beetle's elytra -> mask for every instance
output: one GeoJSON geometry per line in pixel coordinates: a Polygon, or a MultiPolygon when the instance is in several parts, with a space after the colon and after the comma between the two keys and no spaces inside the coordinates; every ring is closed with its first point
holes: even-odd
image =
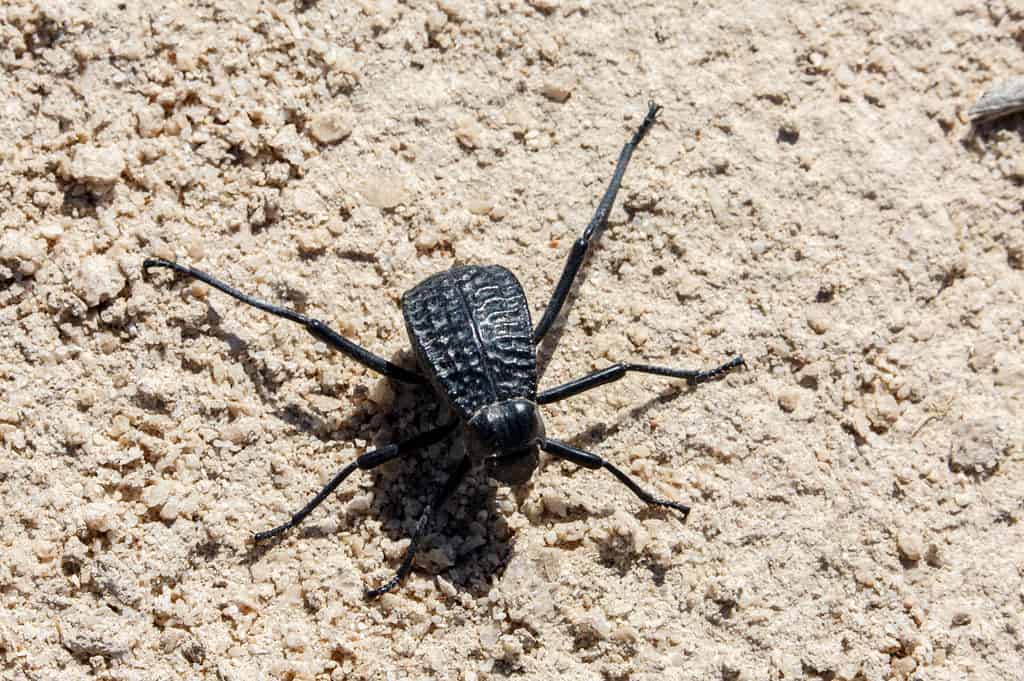
{"type": "Polygon", "coordinates": [[[541,451],[591,469],[606,469],[647,504],[671,508],[686,516],[690,508],[681,503],[655,498],[616,466],[601,457],[547,437],[539,407],[619,379],[631,371],[685,379],[691,386],[708,381],[744,364],[739,356],[711,370],[687,370],[632,363],[619,363],[538,393],[536,347],[557,317],[589,249],[603,230],[633,151],[654,124],[660,107],[652,103],[639,128],[621,150],[614,174],[589,224],[573,245],[556,287],[539,322],[534,327],[523,288],[511,272],[500,266],[458,266],[431,276],[403,295],[402,311],[418,364],[416,372],[397,366],[338,334],[319,320],[253,298],[203,272],[168,260],[153,258],[144,260],[143,269],[163,267],[204,282],[238,300],[269,313],[302,324],[310,334],[367,367],[398,381],[429,385],[449,407],[454,419],[405,441],[364,453],[340,471],[316,496],[284,524],[254,535],[257,542],[280,534],[300,523],[356,469],[369,469],[443,440],[461,424],[467,453],[432,501],[424,507],[400,566],[389,582],[367,592],[367,597],[376,597],[396,587],[410,570],[417,547],[436,509],[449,497],[469,471],[480,468],[497,481],[516,486],[530,479],[541,451]]]}

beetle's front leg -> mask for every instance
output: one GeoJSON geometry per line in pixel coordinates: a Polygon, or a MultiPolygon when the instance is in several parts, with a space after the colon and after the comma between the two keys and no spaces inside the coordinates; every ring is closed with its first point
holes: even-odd
{"type": "Polygon", "coordinates": [[[577,274],[591,245],[600,235],[605,226],[633,152],[644,138],[654,123],[662,107],[650,101],[647,113],[638,129],[622,149],[610,182],[590,222],[582,234],[574,243],[549,302],[533,332],[533,342],[539,344],[556,319],[564,304],[577,274]]]}
{"type": "Polygon", "coordinates": [[[418,374],[395,364],[371,352],[342,336],[322,322],[291,310],[256,299],[204,272],[188,266],[160,258],[146,258],[143,263],[143,272],[155,267],[170,269],[178,273],[201,281],[237,300],[268,313],[303,325],[307,331],[316,338],[370,369],[399,381],[421,385],[427,381],[418,374]]]}

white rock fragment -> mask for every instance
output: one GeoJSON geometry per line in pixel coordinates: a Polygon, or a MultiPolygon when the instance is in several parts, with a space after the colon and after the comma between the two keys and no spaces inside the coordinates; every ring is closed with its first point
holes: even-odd
{"type": "Polygon", "coordinates": [[[526,0],[529,5],[538,11],[545,14],[549,14],[557,10],[560,5],[560,0],[526,0]]]}
{"type": "Polygon", "coordinates": [[[289,163],[296,166],[301,165],[304,160],[302,144],[297,131],[294,125],[288,124],[281,128],[269,143],[269,146],[273,149],[285,160],[289,163]]]}
{"type": "Polygon", "coordinates": [[[249,417],[242,417],[224,426],[221,430],[221,436],[228,441],[236,445],[242,446],[251,444],[260,438],[263,433],[263,425],[260,419],[249,417]]]}
{"type": "Polygon", "coordinates": [[[451,20],[457,22],[462,22],[466,20],[470,17],[470,9],[471,5],[461,0],[438,0],[437,7],[451,20]]]}
{"type": "Polygon", "coordinates": [[[571,95],[575,88],[575,81],[569,74],[558,74],[548,78],[544,83],[541,89],[542,94],[550,100],[561,103],[566,101],[571,95]]]}
{"type": "Polygon", "coordinates": [[[509,620],[525,623],[547,621],[554,613],[551,585],[548,578],[544,573],[541,561],[524,556],[515,556],[509,564],[499,584],[500,596],[504,601],[509,620]]]}
{"type": "Polygon", "coordinates": [[[393,175],[377,175],[367,177],[360,183],[359,192],[362,196],[365,204],[379,209],[390,210],[407,201],[408,195],[401,177],[393,175]]]}
{"type": "Polygon", "coordinates": [[[983,94],[968,112],[968,117],[973,121],[997,118],[1024,110],[1024,76],[1009,79],[998,84],[983,94]]]}
{"type": "Polygon", "coordinates": [[[481,147],[483,131],[481,127],[476,121],[467,118],[459,121],[456,126],[455,133],[455,137],[459,144],[468,149],[476,149],[481,147]]]}
{"type": "Polygon", "coordinates": [[[799,390],[795,388],[785,388],[779,392],[777,400],[781,409],[786,412],[791,413],[797,410],[799,406],[801,397],[799,390]]]}
{"type": "Polygon", "coordinates": [[[177,46],[174,52],[175,61],[175,65],[178,70],[185,73],[192,72],[198,67],[200,53],[197,45],[192,42],[184,42],[177,46]]]}
{"type": "Polygon", "coordinates": [[[90,307],[114,298],[123,290],[126,281],[113,258],[103,255],[90,255],[85,258],[81,264],[78,278],[72,284],[77,295],[90,307]]]}
{"type": "Polygon", "coordinates": [[[300,651],[305,650],[308,645],[306,637],[302,631],[296,627],[290,627],[285,636],[285,645],[289,650],[296,651],[300,651]]]}
{"type": "Polygon", "coordinates": [[[110,504],[102,502],[96,502],[86,505],[83,509],[82,514],[83,520],[87,528],[94,532],[104,533],[110,530],[115,516],[114,509],[110,504]]]}
{"type": "Polygon", "coordinates": [[[332,144],[345,139],[351,135],[352,126],[347,116],[342,110],[332,109],[319,112],[312,117],[309,124],[309,133],[316,141],[327,144],[332,144]]]}
{"type": "Polygon", "coordinates": [[[51,242],[57,241],[64,233],[64,228],[58,223],[47,223],[39,227],[38,232],[39,236],[51,242]]]}
{"type": "Polygon", "coordinates": [[[912,657],[908,656],[901,658],[894,658],[892,662],[892,670],[895,677],[900,679],[907,678],[913,673],[917,666],[917,661],[912,657]]]}
{"type": "Polygon", "coordinates": [[[907,560],[914,561],[920,560],[924,552],[924,543],[920,533],[909,529],[903,529],[898,533],[897,538],[898,547],[901,553],[907,560]]]}
{"type": "Polygon", "coordinates": [[[182,490],[180,484],[173,480],[160,480],[156,484],[143,489],[142,500],[149,509],[158,509],[158,515],[162,520],[170,522],[175,520],[179,517],[190,515],[195,509],[194,499],[182,496],[182,490]]]}
{"type": "Polygon", "coordinates": [[[83,183],[102,186],[115,183],[125,169],[126,165],[124,154],[115,146],[101,147],[91,145],[78,147],[71,162],[69,171],[72,178],[83,183]]]}
{"type": "Polygon", "coordinates": [[[346,514],[353,515],[360,515],[364,514],[371,508],[374,498],[374,492],[370,491],[364,494],[354,496],[347,505],[345,509],[346,514]]]}
{"type": "Polygon", "coordinates": [[[950,453],[949,463],[951,470],[972,475],[986,476],[991,475],[996,471],[1009,448],[1009,444],[997,419],[975,419],[959,424],[954,433],[954,440],[950,453]]]}
{"type": "Polygon", "coordinates": [[[136,627],[129,625],[124,616],[119,616],[106,609],[94,611],[74,611],[61,618],[60,623],[61,643],[72,654],[86,658],[96,656],[108,658],[120,658],[128,654],[137,641],[136,627]]]}
{"type": "Polygon", "coordinates": [[[394,402],[395,396],[394,389],[390,381],[384,380],[378,380],[371,388],[367,395],[369,400],[379,407],[384,408],[388,407],[394,402]]]}
{"type": "Polygon", "coordinates": [[[144,137],[155,137],[161,134],[163,131],[164,120],[165,116],[163,107],[156,103],[152,103],[140,109],[136,114],[139,133],[144,137]]]}
{"type": "Polygon", "coordinates": [[[816,306],[812,306],[806,313],[806,320],[809,327],[817,334],[823,334],[827,332],[831,329],[832,323],[831,316],[827,311],[816,306]]]}
{"type": "Polygon", "coordinates": [[[29,276],[35,273],[42,265],[46,257],[47,247],[45,240],[28,237],[20,232],[9,232],[0,241],[0,260],[10,262],[22,275],[29,276]]]}
{"type": "Polygon", "coordinates": [[[494,200],[490,197],[469,198],[465,203],[466,210],[473,215],[486,216],[490,215],[494,209],[495,205],[494,200]]]}
{"type": "Polygon", "coordinates": [[[841,64],[835,69],[834,76],[839,85],[844,88],[848,88],[856,82],[857,77],[853,70],[846,64],[841,64]]]}

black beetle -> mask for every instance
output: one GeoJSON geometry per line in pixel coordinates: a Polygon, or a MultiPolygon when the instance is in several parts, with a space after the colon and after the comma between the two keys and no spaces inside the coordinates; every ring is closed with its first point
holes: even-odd
{"type": "Polygon", "coordinates": [[[654,124],[660,107],[652,102],[639,128],[622,149],[612,179],[589,225],[574,243],[559,280],[538,325],[532,326],[529,307],[521,285],[513,274],[501,266],[458,266],[430,277],[403,295],[402,311],[419,366],[419,372],[404,369],[360,347],[315,319],[253,298],[199,270],[157,257],[144,260],[143,270],[161,266],[199,280],[247,304],[303,325],[310,334],[369,368],[398,381],[430,385],[455,416],[454,420],[407,440],[364,453],[338,473],[321,491],[286,523],[253,536],[257,543],[298,525],[356,469],[372,469],[388,461],[439,442],[462,423],[466,455],[431,502],[423,509],[400,567],[388,582],[366,593],[373,598],[393,589],[409,573],[415,552],[435,510],[441,506],[471,469],[482,466],[490,478],[515,486],[529,480],[538,462],[539,450],[588,468],[606,469],[646,503],[689,513],[687,505],[654,497],[613,464],[596,455],[547,437],[538,407],[620,379],[630,371],[682,378],[692,385],[711,380],[744,363],[739,356],[711,370],[685,370],[623,362],[538,393],[536,347],[557,318],[589,247],[603,230],[633,151],[654,124]]]}

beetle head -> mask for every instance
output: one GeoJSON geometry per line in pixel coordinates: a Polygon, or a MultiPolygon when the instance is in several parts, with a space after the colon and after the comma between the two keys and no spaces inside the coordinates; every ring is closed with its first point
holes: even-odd
{"type": "Polygon", "coordinates": [[[526,399],[514,399],[489,405],[480,409],[466,425],[466,445],[468,454],[478,462],[482,461],[488,476],[502,483],[515,486],[527,482],[539,462],[539,446],[545,435],[545,428],[536,404],[526,399]]]}

